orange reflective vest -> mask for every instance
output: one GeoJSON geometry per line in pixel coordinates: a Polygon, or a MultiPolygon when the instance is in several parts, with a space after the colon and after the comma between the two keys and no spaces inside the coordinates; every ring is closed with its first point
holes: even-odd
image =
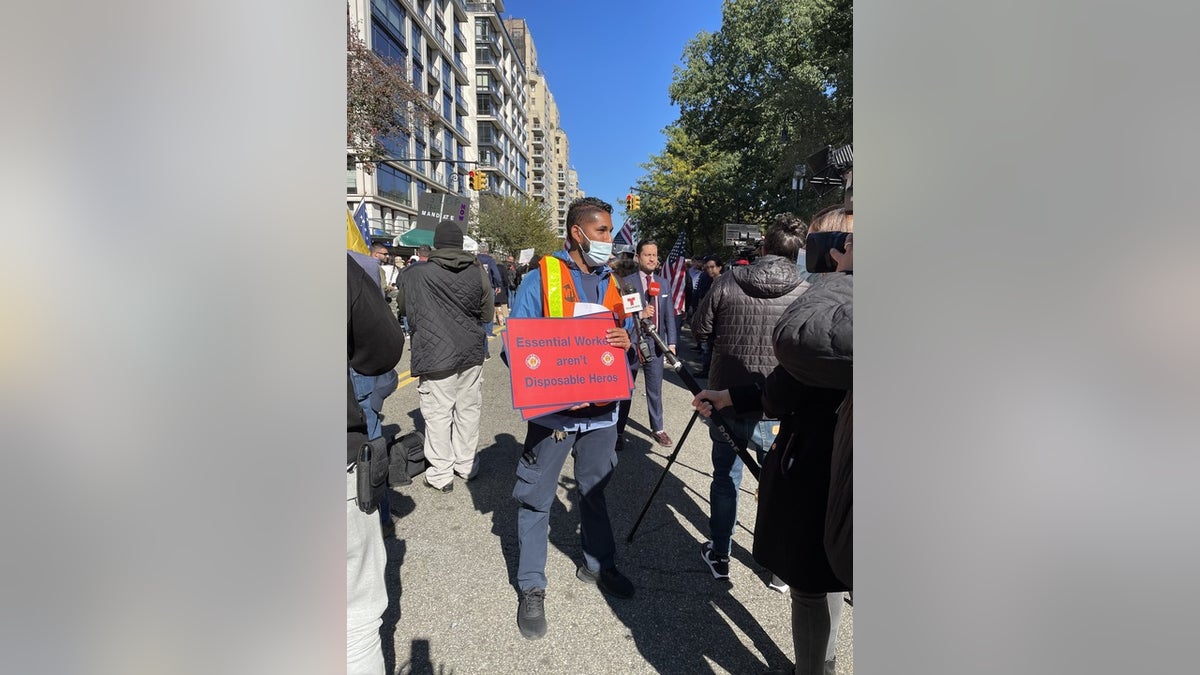
{"type": "MultiPolygon", "coordinates": [[[[571,271],[564,261],[552,255],[544,255],[539,262],[542,285],[542,308],[544,317],[574,317],[574,305],[581,300],[574,286],[571,271]]],[[[601,304],[613,311],[618,319],[625,319],[625,314],[621,297],[617,284],[610,281],[601,304]]]]}

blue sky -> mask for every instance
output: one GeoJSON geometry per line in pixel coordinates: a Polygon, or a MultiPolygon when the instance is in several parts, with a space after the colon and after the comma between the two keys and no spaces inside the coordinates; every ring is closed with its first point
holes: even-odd
{"type": "Polygon", "coordinates": [[[700,31],[716,31],[721,27],[721,0],[661,0],[590,2],[575,0],[513,0],[505,3],[504,18],[525,18],[549,87],[560,110],[561,124],[570,142],[570,163],[579,172],[580,186],[586,193],[612,203],[619,214],[629,187],[646,172],[639,166],[663,149],[665,139],[660,131],[678,117],[678,109],[669,102],[668,90],[674,67],[680,64],[684,45],[700,31]]]}

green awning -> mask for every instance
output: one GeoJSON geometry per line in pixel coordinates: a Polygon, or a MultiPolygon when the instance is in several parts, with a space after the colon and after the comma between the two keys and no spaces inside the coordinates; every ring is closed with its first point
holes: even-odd
{"type": "Polygon", "coordinates": [[[398,238],[398,244],[403,246],[418,247],[423,245],[433,247],[434,231],[422,229],[413,229],[401,234],[398,238]]]}
{"type": "MultiPolygon", "coordinates": [[[[424,245],[430,246],[433,249],[434,231],[422,229],[413,229],[401,234],[397,239],[396,244],[402,246],[418,247],[424,245]]],[[[463,244],[463,250],[470,252],[475,252],[478,248],[478,243],[474,238],[464,235],[463,244]]]]}

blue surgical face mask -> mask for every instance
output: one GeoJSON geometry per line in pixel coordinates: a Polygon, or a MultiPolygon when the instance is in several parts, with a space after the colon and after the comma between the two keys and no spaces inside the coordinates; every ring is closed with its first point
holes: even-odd
{"type": "Polygon", "coordinates": [[[591,240],[579,229],[587,246],[581,247],[583,256],[594,266],[600,266],[606,264],[611,256],[612,252],[612,246],[611,242],[599,242],[591,240]]]}

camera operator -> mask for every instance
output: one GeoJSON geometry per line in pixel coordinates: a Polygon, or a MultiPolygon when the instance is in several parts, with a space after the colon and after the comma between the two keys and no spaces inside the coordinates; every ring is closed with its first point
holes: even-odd
{"type": "Polygon", "coordinates": [[[780,433],[762,468],[753,554],[756,559],[791,586],[793,635],[797,675],[833,673],[834,639],[841,603],[829,604],[830,596],[852,589],[852,483],[853,251],[851,234],[846,240],[846,252],[830,251],[837,263],[837,272],[817,275],[808,290],[784,312],[772,335],[779,364],[760,390],[746,386],[720,391],[701,391],[692,402],[701,415],[730,406],[738,413],[760,408],[781,418],[780,433]]]}
{"type": "Polygon", "coordinates": [[[347,472],[346,525],[347,673],[354,675],[383,675],[385,666],[379,630],[382,614],[388,605],[384,575],[386,554],[377,516],[360,508],[359,502],[363,497],[359,490],[357,473],[363,469],[354,463],[368,437],[368,422],[357,400],[349,373],[356,372],[372,377],[386,373],[394,368],[402,356],[404,339],[400,326],[392,315],[377,285],[377,279],[368,275],[351,257],[347,255],[347,331],[348,337],[347,464],[354,468],[347,472]]]}
{"type": "MultiPolygon", "coordinates": [[[[762,254],[753,264],[732,268],[730,273],[716,277],[691,322],[692,332],[701,342],[713,336],[713,354],[709,373],[709,386],[714,389],[761,384],[777,365],[772,345],[771,331],[783,313],[807,288],[795,263],[807,229],[806,224],[793,214],[779,214],[765,235],[762,254]]],[[[715,579],[728,579],[730,555],[743,463],[732,446],[725,442],[715,429],[711,429],[713,476],[710,488],[710,540],[702,547],[701,556],[715,579]]],[[[759,461],[774,439],[776,421],[754,412],[735,416],[728,420],[728,431],[758,453],[759,461]]]]}

